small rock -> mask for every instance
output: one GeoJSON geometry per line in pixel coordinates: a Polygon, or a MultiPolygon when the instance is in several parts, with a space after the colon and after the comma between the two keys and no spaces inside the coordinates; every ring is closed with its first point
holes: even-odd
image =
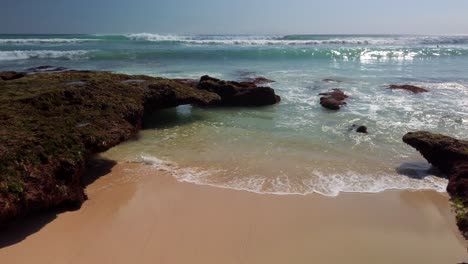
{"type": "Polygon", "coordinates": [[[366,126],[359,126],[356,130],[356,132],[360,133],[364,133],[366,134],[368,133],[367,128],[366,126]]]}
{"type": "Polygon", "coordinates": [[[346,105],[346,101],[345,103],[344,100],[350,97],[345,94],[339,89],[333,89],[333,90],[329,92],[322,93],[318,94],[323,96],[320,99],[320,104],[325,108],[332,110],[339,110],[341,106],[346,105]]]}
{"type": "Polygon", "coordinates": [[[41,73],[50,73],[59,72],[70,71],[70,69],[63,67],[59,67],[47,65],[42,66],[34,67],[26,69],[26,71],[28,74],[41,73]]]}
{"type": "Polygon", "coordinates": [[[427,92],[429,91],[423,88],[411,85],[391,85],[386,89],[397,90],[405,90],[410,91],[414,93],[422,93],[427,92]]]}
{"type": "Polygon", "coordinates": [[[328,78],[322,80],[323,82],[336,83],[343,83],[341,82],[343,81],[334,79],[328,78]]]}

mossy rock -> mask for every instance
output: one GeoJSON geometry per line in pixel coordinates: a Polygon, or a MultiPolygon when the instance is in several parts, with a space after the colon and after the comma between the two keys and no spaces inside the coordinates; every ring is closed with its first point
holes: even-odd
{"type": "Polygon", "coordinates": [[[133,76],[106,72],[66,71],[67,72],[35,74],[12,80],[0,80],[0,224],[8,219],[34,211],[66,204],[80,204],[86,199],[81,180],[86,159],[92,154],[104,151],[132,137],[139,130],[145,112],[185,104],[209,105],[217,103],[221,98],[216,94],[201,90],[167,79],[144,76],[133,76]]]}

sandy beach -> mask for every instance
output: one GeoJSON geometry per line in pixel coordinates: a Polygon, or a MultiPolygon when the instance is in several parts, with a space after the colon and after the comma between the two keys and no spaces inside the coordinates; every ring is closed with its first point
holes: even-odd
{"type": "Polygon", "coordinates": [[[18,224],[38,232],[23,233],[15,226],[1,233],[0,263],[48,263],[203,263],[432,263],[457,263],[468,260],[466,245],[455,225],[455,220],[450,208],[447,195],[434,192],[391,191],[377,194],[342,194],[337,197],[327,197],[319,195],[265,195],[177,182],[172,176],[156,171],[150,166],[133,163],[115,164],[110,173],[97,179],[86,188],[90,199],[77,211],[36,217],[18,224]]]}

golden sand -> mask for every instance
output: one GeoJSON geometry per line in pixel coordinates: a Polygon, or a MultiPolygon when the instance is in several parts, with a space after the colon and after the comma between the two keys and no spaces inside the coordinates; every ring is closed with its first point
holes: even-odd
{"type": "MultiPolygon", "coordinates": [[[[178,182],[172,177],[142,164],[117,164],[110,173],[98,179],[87,188],[89,199],[80,210],[61,214],[21,241],[8,242],[18,238],[18,228],[14,227],[0,234],[4,248],[0,249],[0,264],[29,263],[39,264],[124,263],[212,264],[237,263],[269,264],[276,263],[373,263],[456,263],[468,260],[466,245],[458,232],[446,195],[433,192],[417,192],[399,191],[374,194],[342,194],[336,198],[317,195],[295,196],[264,195],[178,182]]],[[[28,224],[33,224],[37,219],[30,219],[28,224]]]]}

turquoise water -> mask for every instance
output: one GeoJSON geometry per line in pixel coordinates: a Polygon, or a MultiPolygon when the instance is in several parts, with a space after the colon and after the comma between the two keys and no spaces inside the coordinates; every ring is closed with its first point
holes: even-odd
{"type": "Polygon", "coordinates": [[[283,99],[279,105],[252,109],[202,109],[185,106],[155,114],[139,140],[118,146],[104,155],[122,161],[141,161],[153,165],[156,169],[171,171],[179,180],[264,193],[291,194],[321,193],[327,195],[336,195],[340,192],[377,192],[389,189],[429,189],[444,191],[446,181],[432,176],[433,172],[417,152],[401,143],[401,138],[407,131],[426,130],[463,138],[468,134],[468,36],[317,35],[273,36],[191,36],[144,34],[120,35],[0,35],[0,70],[18,70],[41,65],[52,65],[80,69],[106,70],[127,73],[179,78],[197,78],[205,74],[225,79],[239,80],[246,77],[263,76],[277,81],[271,85],[283,99]],[[330,112],[320,107],[318,93],[338,87],[350,95],[348,106],[337,112],[330,112]],[[391,91],[384,88],[391,84],[413,84],[429,89],[428,93],[414,95],[404,91],[391,91]],[[359,135],[349,129],[353,124],[369,126],[369,135],[359,135]],[[336,80],[327,83],[324,79],[336,80]]]}

